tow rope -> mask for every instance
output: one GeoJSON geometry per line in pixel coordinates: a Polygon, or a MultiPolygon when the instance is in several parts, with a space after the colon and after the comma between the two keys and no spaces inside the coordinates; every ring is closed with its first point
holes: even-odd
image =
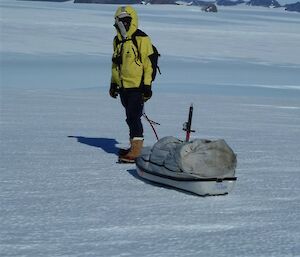
{"type": "Polygon", "coordinates": [[[159,138],[156,131],[154,126],[157,125],[161,125],[161,124],[150,119],[148,117],[145,112],[145,109],[143,109],[143,114],[142,114],[144,118],[148,121],[154,133],[157,140],[158,142],[159,138]]]}

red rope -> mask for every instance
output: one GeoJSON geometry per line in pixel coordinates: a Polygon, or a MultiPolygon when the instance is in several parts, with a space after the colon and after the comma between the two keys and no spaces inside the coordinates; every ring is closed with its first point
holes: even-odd
{"type": "Polygon", "coordinates": [[[154,121],[149,119],[144,110],[143,112],[143,116],[149,123],[154,133],[157,140],[158,141],[159,139],[156,131],[154,127],[154,125],[160,125],[160,124],[154,121]]]}

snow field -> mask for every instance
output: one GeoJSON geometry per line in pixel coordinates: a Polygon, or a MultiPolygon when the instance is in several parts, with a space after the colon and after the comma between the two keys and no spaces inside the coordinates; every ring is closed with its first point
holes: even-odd
{"type": "MultiPolygon", "coordinates": [[[[216,15],[204,14],[194,7],[156,6],[136,6],[141,17],[141,25],[149,33],[162,53],[161,68],[163,73],[154,84],[154,96],[145,106],[149,117],[162,124],[157,130],[160,137],[170,135],[184,137],[181,124],[186,121],[190,102],[194,103],[193,128],[197,131],[191,137],[204,138],[224,138],[238,155],[237,183],[233,192],[226,196],[203,198],[143,181],[137,175],[134,165],[121,165],[116,163],[116,147],[128,145],[128,133],[121,104],[108,96],[113,14],[116,6],[84,5],[12,1],[1,1],[1,92],[0,222],[0,251],[2,256],[104,256],[162,256],[225,257],[229,256],[262,257],[268,256],[281,257],[299,256],[300,249],[299,218],[300,111],[298,43],[299,16],[278,10],[237,8],[225,8],[216,15]],[[229,34],[220,33],[230,28],[229,34]],[[235,49],[242,42],[243,47],[235,49]]],[[[148,124],[144,122],[146,146],[155,143],[155,138],[148,124]]]]}

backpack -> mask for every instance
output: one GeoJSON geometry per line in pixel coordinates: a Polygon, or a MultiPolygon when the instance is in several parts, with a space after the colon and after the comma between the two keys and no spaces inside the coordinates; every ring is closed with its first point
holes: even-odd
{"type": "Polygon", "coordinates": [[[161,56],[156,47],[152,44],[153,52],[153,54],[149,56],[150,62],[151,60],[153,70],[152,77],[152,81],[154,81],[156,77],[157,71],[158,69],[159,74],[161,74],[160,67],[158,65],[158,58],[161,56]]]}
{"type": "MultiPolygon", "coordinates": [[[[158,71],[160,75],[161,73],[160,69],[158,65],[158,60],[160,56],[161,56],[156,47],[152,44],[153,52],[154,53],[150,55],[149,58],[151,62],[153,71],[152,76],[152,81],[154,81],[156,77],[158,71]]],[[[138,29],[137,31],[133,33],[131,39],[124,40],[127,41],[131,40],[135,46],[138,50],[138,56],[139,60],[141,59],[139,50],[136,38],[138,36],[148,36],[147,34],[142,31],[138,29]]],[[[125,41],[121,41],[116,37],[115,36],[116,44],[117,45],[121,43],[125,41]]]]}

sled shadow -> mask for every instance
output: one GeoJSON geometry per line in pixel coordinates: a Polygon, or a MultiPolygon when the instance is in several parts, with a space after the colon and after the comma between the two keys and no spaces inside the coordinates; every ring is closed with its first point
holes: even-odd
{"type": "Polygon", "coordinates": [[[139,176],[136,169],[128,169],[127,172],[135,178],[141,181],[142,181],[146,184],[147,184],[161,188],[162,188],[179,192],[183,193],[187,195],[190,195],[200,197],[204,197],[206,196],[201,196],[194,193],[190,192],[180,189],[170,186],[166,185],[151,181],[145,179],[139,176]]]}
{"type": "Polygon", "coordinates": [[[115,146],[120,143],[114,139],[110,138],[93,138],[78,136],[67,136],[70,138],[76,138],[78,142],[84,144],[95,147],[100,148],[106,152],[107,153],[118,155],[119,148],[115,146]]]}

